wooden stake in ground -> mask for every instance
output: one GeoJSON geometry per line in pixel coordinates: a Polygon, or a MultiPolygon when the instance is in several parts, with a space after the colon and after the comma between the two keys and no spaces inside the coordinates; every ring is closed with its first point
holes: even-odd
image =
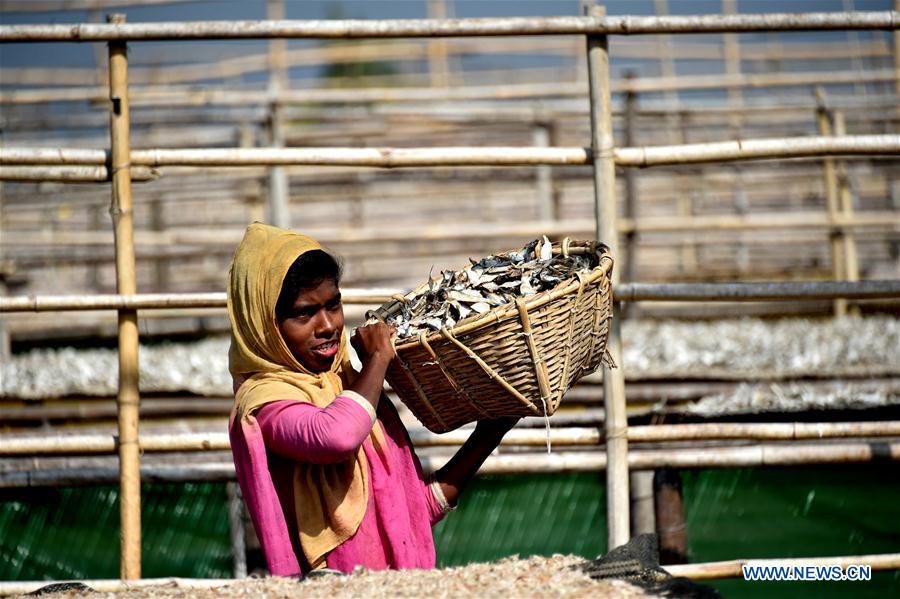
{"type": "MultiPolygon", "coordinates": [[[[127,580],[141,578],[141,515],[139,439],[138,435],[139,413],[138,332],[136,310],[119,310],[118,323],[119,375],[118,404],[119,457],[120,461],[121,578],[127,580]]],[[[115,233],[117,290],[119,294],[136,294],[136,283],[130,167],[130,142],[127,71],[127,43],[120,41],[109,42],[109,65],[112,192],[111,214],[115,233]]],[[[125,21],[124,15],[109,15],[108,23],[120,24],[125,21]]]]}
{"type": "MultiPolygon", "coordinates": [[[[610,83],[608,39],[605,35],[587,36],[587,44],[592,140],[592,157],[594,177],[596,237],[608,245],[614,258],[618,256],[618,229],[616,220],[615,169],[610,83]]],[[[627,424],[619,319],[616,314],[611,324],[607,349],[618,368],[603,367],[604,403],[606,412],[607,472],[607,504],[608,548],[612,549],[627,542],[630,536],[629,491],[627,424]]],[[[613,270],[613,287],[618,283],[618,269],[613,270]]],[[[592,16],[603,16],[595,12],[592,16]]]]}

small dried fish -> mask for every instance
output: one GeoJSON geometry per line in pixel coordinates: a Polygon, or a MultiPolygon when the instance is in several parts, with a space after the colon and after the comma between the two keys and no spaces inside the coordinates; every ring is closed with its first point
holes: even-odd
{"type": "Polygon", "coordinates": [[[474,318],[496,307],[509,304],[519,297],[526,297],[549,290],[568,279],[574,278],[577,272],[586,272],[596,266],[598,257],[580,254],[567,256],[553,255],[552,242],[544,236],[531,242],[520,250],[489,256],[480,260],[469,258],[469,266],[459,271],[442,271],[438,277],[429,276],[428,284],[415,297],[411,298],[387,321],[397,327],[400,338],[415,336],[422,332],[438,331],[443,327],[451,328],[467,318],[474,318]]]}

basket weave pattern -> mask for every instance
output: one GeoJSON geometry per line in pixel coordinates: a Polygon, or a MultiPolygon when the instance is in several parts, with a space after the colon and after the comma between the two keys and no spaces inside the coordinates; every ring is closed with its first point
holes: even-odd
{"type": "Polygon", "coordinates": [[[594,242],[566,242],[561,246],[554,244],[554,253],[599,253],[599,265],[590,271],[562,282],[552,289],[491,310],[485,314],[462,321],[450,330],[445,329],[402,341],[396,345],[397,357],[389,366],[386,378],[400,398],[429,430],[439,433],[449,431],[474,420],[497,417],[550,415],[556,410],[565,392],[582,376],[598,368],[606,353],[612,302],[611,278],[612,258],[594,242]]]}

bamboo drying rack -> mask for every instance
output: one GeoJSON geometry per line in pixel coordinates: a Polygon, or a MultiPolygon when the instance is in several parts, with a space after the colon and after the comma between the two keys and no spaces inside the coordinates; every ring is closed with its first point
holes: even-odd
{"type": "MultiPolygon", "coordinates": [[[[110,41],[110,98],[112,102],[112,170],[78,174],[60,170],[42,173],[62,178],[69,176],[95,180],[104,174],[114,180],[114,204],[121,210],[117,225],[116,246],[119,293],[133,294],[133,235],[130,222],[130,170],[134,157],[128,140],[127,41],[176,39],[422,37],[534,35],[584,35],[587,47],[592,136],[591,151],[575,158],[593,165],[598,238],[608,242],[616,255],[617,220],[615,206],[615,149],[612,137],[608,35],[707,33],[732,33],[762,31],[802,31],[896,29],[900,26],[899,12],[742,15],[689,17],[608,17],[596,11],[585,17],[507,19],[295,22],[289,21],[241,22],[124,24],[124,18],[111,18],[109,24],[0,26],[0,42],[75,41],[110,41]]],[[[122,579],[140,578],[139,465],[137,447],[137,392],[137,339],[133,308],[121,307],[120,348],[122,359],[120,374],[120,441],[123,448],[120,484],[122,489],[122,579]]],[[[604,373],[606,426],[609,547],[625,543],[629,535],[627,428],[624,407],[624,383],[620,369],[604,373]]],[[[872,153],[863,147],[849,147],[847,137],[805,145],[777,139],[780,148],[763,145],[749,149],[734,141],[698,153],[679,150],[665,159],[644,151],[631,156],[619,153],[623,161],[635,166],[802,155],[827,155],[835,151],[872,153]]],[[[614,319],[608,347],[615,361],[621,353],[620,337],[614,319]]],[[[519,164],[498,154],[482,155],[479,163],[519,164]]],[[[39,172],[23,172],[17,176],[39,177],[39,172]]],[[[376,166],[399,166],[383,159],[376,166]]],[[[887,152],[897,154],[896,138],[887,152]]],[[[338,157],[318,163],[341,163],[338,157]]],[[[542,164],[531,155],[528,164],[542,164]]],[[[551,153],[551,162],[562,157],[551,153]]],[[[899,90],[900,78],[893,74],[899,90]]]]}

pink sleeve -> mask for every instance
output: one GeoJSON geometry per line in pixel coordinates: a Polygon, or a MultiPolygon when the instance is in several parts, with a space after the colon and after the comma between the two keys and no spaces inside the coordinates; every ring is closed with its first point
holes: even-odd
{"type": "Polygon", "coordinates": [[[308,403],[293,401],[278,401],[265,404],[255,414],[267,448],[279,455],[293,460],[320,464],[335,463],[347,460],[357,451],[369,434],[373,425],[372,415],[356,400],[340,395],[324,409],[308,403]]]}

